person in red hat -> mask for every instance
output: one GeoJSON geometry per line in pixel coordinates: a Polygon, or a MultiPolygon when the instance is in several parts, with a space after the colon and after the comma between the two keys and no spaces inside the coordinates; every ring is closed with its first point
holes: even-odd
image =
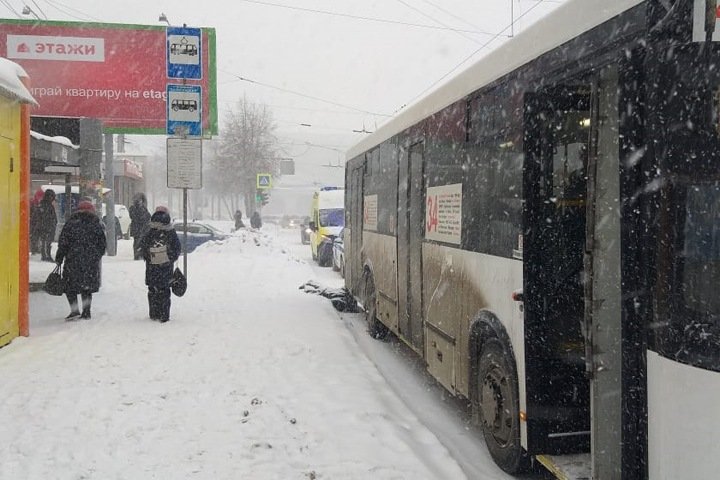
{"type": "Polygon", "coordinates": [[[98,292],[100,285],[100,273],[101,259],[106,249],[106,238],[104,229],[92,203],[86,200],[81,200],[77,209],[65,224],[60,234],[56,256],[56,263],[62,267],[62,276],[65,281],[65,291],[71,310],[65,320],[73,320],[79,318],[91,319],[91,309],[92,293],[98,292]],[[82,297],[82,312],[78,305],[78,294],[82,297]]]}

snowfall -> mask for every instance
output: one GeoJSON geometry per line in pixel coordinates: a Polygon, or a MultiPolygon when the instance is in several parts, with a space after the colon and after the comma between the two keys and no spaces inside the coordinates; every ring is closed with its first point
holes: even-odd
{"type": "MultiPolygon", "coordinates": [[[[310,279],[329,287],[342,287],[340,274],[311,262],[309,245],[301,245],[299,231],[266,224],[261,231],[242,229],[221,242],[208,242],[187,256],[188,291],[183,298],[172,297],[171,321],[163,324],[149,320],[143,262],[132,260],[131,240],[119,240],[117,256],[104,257],[102,289],[94,295],[91,320],[64,321],[69,309],[64,297],[53,297],[41,291],[30,293],[30,337],[17,339],[0,350],[0,479],[456,479],[511,479],[493,464],[478,430],[472,425],[464,402],[449,395],[424,371],[421,361],[397,340],[376,341],[366,334],[362,313],[339,313],[326,298],[298,289],[310,279]]],[[[42,280],[53,267],[32,256],[31,280],[42,280]]],[[[230,233],[230,222],[213,222],[219,228],[230,233]]]]}

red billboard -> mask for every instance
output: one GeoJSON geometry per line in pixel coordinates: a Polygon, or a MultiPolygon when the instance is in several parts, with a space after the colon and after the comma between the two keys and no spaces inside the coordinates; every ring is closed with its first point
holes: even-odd
{"type": "Polygon", "coordinates": [[[57,117],[85,117],[102,119],[106,133],[166,134],[166,92],[168,83],[201,86],[203,136],[209,136],[218,134],[215,45],[215,29],[202,27],[200,41],[202,68],[202,78],[181,80],[168,78],[166,27],[116,24],[17,20],[0,19],[0,56],[8,58],[21,65],[30,76],[31,92],[40,105],[31,111],[31,115],[57,117]]]}

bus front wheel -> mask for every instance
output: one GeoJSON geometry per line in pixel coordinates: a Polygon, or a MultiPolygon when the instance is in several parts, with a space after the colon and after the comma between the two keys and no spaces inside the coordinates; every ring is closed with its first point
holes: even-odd
{"type": "Polygon", "coordinates": [[[526,471],[529,466],[529,458],[521,446],[520,439],[518,383],[514,363],[498,339],[489,339],[483,346],[478,366],[477,397],[479,404],[479,419],[488,449],[496,464],[509,473],[514,474],[526,471]]]}

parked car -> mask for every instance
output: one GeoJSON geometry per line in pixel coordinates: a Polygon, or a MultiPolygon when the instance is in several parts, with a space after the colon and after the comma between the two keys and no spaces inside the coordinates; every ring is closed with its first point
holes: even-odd
{"type": "MultiPolygon", "coordinates": [[[[227,239],[229,236],[225,233],[208,224],[196,222],[187,222],[187,252],[189,253],[193,251],[199,246],[209,241],[219,241],[227,239]]],[[[175,222],[173,226],[177,233],[182,245],[185,231],[183,222],[175,222]]]]}
{"type": "Polygon", "coordinates": [[[299,219],[296,217],[291,216],[287,215],[285,215],[281,218],[280,222],[280,226],[283,228],[293,228],[297,227],[300,223],[299,219]]]}
{"type": "Polygon", "coordinates": [[[310,236],[312,231],[309,225],[310,221],[310,217],[305,217],[305,218],[300,225],[300,229],[301,243],[304,245],[310,244],[310,236]]]}
{"type": "Polygon", "coordinates": [[[344,227],[339,233],[337,237],[333,241],[333,262],[332,266],[334,271],[340,271],[343,278],[345,275],[344,248],[344,227]]]}

